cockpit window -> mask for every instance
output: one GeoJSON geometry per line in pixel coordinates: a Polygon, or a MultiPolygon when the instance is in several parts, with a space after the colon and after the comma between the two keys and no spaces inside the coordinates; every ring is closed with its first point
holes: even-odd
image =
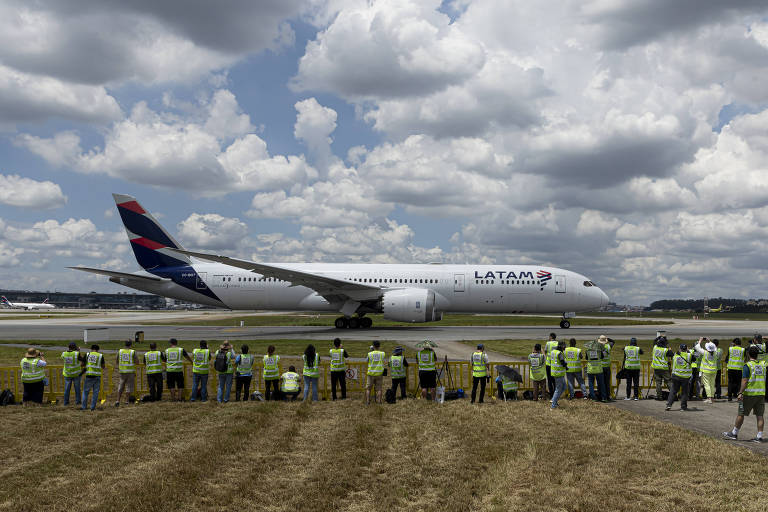
{"type": "Polygon", "coordinates": [[[589,287],[596,286],[593,282],[589,281],[584,281],[583,285],[586,287],[589,287]]]}

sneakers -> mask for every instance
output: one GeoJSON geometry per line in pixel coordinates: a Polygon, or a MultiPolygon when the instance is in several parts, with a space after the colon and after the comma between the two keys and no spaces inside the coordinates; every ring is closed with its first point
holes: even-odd
{"type": "Polygon", "coordinates": [[[665,411],[669,411],[671,410],[671,406],[666,406],[665,409],[665,411]]]}
{"type": "Polygon", "coordinates": [[[120,403],[119,401],[116,401],[114,405],[115,407],[119,407],[120,403]]]}
{"type": "Polygon", "coordinates": [[[632,399],[629,397],[624,398],[625,401],[628,401],[632,399]]]}
{"type": "Polygon", "coordinates": [[[722,435],[723,438],[729,440],[737,440],[737,435],[735,435],[730,431],[726,431],[728,432],[723,432],[722,435]]]}
{"type": "Polygon", "coordinates": [[[762,443],[767,442],[762,438],[758,438],[757,437],[750,439],[749,442],[756,443],[762,443]]]}
{"type": "Polygon", "coordinates": [[[638,401],[640,399],[638,397],[634,397],[633,399],[634,401],[638,401]]]}
{"type": "Polygon", "coordinates": [[[709,398],[705,400],[705,403],[709,404],[713,404],[713,400],[710,398],[709,398]]]}

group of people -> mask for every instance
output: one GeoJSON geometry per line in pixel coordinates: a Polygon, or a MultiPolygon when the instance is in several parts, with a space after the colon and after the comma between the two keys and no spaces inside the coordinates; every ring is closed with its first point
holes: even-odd
{"type": "MultiPolygon", "coordinates": [[[[229,403],[233,381],[235,382],[235,401],[248,401],[256,357],[250,353],[248,345],[242,345],[239,355],[227,340],[214,353],[209,349],[207,341],[202,340],[190,355],[173,337],[164,351],[158,350],[155,342],[150,343],[148,351],[140,356],[129,339],[116,355],[115,362],[118,371],[117,396],[115,407],[119,407],[124,395],[127,403],[133,403],[136,386],[136,369],[140,362],[144,363],[149,393],[147,401],[157,401],[162,399],[164,377],[172,401],[181,401],[185,383],[183,364],[185,360],[192,365],[192,387],[189,400],[206,402],[208,398],[208,379],[212,366],[218,377],[217,398],[218,403],[229,403]]],[[[265,385],[264,400],[296,400],[303,387],[303,399],[317,401],[321,358],[314,345],[309,344],[302,356],[303,367],[300,376],[294,365],[289,365],[287,371],[281,373],[280,357],[274,345],[270,345],[262,359],[262,375],[265,385]]],[[[60,356],[63,363],[62,375],[65,382],[63,405],[69,405],[71,392],[74,387],[75,403],[86,410],[90,396],[90,409],[95,410],[105,367],[105,358],[97,344],[91,345],[89,352],[81,351],[73,341],[60,356]]],[[[372,392],[376,402],[381,403],[383,399],[383,378],[387,371],[391,372],[391,387],[393,395],[400,389],[401,398],[406,398],[406,375],[408,364],[403,347],[396,347],[389,359],[380,348],[380,342],[375,340],[367,357],[365,404],[370,403],[372,392]]],[[[34,348],[29,348],[20,364],[24,392],[23,403],[42,403],[47,379],[45,373],[47,362],[43,353],[34,348]]],[[[346,375],[348,354],[337,337],[329,351],[332,400],[337,400],[337,387],[342,400],[347,398],[346,375]]],[[[422,398],[435,399],[437,378],[436,355],[432,347],[425,347],[416,354],[422,398]]],[[[482,351],[483,369],[475,372],[476,377],[489,375],[487,357],[482,351]]]]}

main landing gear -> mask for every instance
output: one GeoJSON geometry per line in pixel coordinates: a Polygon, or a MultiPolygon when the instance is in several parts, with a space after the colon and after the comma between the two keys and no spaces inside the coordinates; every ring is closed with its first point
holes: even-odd
{"type": "Polygon", "coordinates": [[[370,328],[372,325],[372,320],[367,317],[343,317],[343,316],[336,319],[334,323],[336,329],[344,329],[348,328],[352,329],[363,328],[370,328]]]}
{"type": "Polygon", "coordinates": [[[561,328],[566,329],[570,328],[570,324],[571,325],[569,321],[565,319],[562,319],[559,324],[561,328]]]}

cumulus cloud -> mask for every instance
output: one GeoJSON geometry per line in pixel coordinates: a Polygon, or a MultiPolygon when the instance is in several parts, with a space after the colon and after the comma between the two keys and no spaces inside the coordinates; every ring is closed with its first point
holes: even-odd
{"type": "Polygon", "coordinates": [[[151,82],[186,81],[232,64],[240,56],[270,48],[276,48],[293,41],[293,33],[286,20],[299,12],[299,2],[294,0],[271,0],[264,2],[234,1],[221,6],[206,2],[131,2],[107,1],[96,4],[74,0],[65,2],[49,1],[31,3],[20,1],[4,2],[0,12],[0,60],[22,72],[47,75],[71,82],[95,84],[115,83],[133,79],[151,82]]]}
{"type": "Polygon", "coordinates": [[[294,135],[296,139],[304,142],[307,146],[318,168],[327,169],[334,157],[330,146],[332,142],[331,134],[336,128],[337,113],[332,109],[320,105],[314,97],[296,103],[295,107],[298,113],[296,122],[294,126],[294,135]]]}
{"type": "Polygon", "coordinates": [[[201,214],[193,213],[186,219],[178,224],[178,234],[180,239],[184,240],[184,244],[193,247],[204,249],[232,249],[238,245],[248,233],[248,226],[236,218],[229,218],[216,214],[201,214]]]}
{"type": "Polygon", "coordinates": [[[383,98],[421,94],[442,89],[448,84],[460,83],[482,67],[485,58],[482,46],[464,35],[458,28],[450,24],[450,18],[436,9],[441,5],[437,0],[421,1],[398,0],[389,2],[358,2],[340,11],[331,24],[307,45],[304,56],[300,59],[298,73],[293,82],[295,90],[322,90],[336,92],[347,98],[383,98]]]}
{"type": "Polygon", "coordinates": [[[64,205],[68,198],[62,193],[60,186],[50,181],[38,181],[16,175],[4,175],[0,174],[0,203],[12,206],[34,209],[50,209],[57,208],[64,205]]]}
{"type": "Polygon", "coordinates": [[[52,165],[69,167],[82,173],[103,174],[137,183],[193,190],[205,195],[215,195],[237,190],[268,190],[306,181],[316,175],[316,171],[306,163],[303,156],[270,156],[264,141],[254,133],[249,116],[241,112],[233,95],[228,90],[219,90],[200,106],[196,115],[181,117],[171,112],[155,112],[144,102],[136,103],[129,117],[114,124],[106,133],[103,148],[96,148],[86,152],[81,149],[79,136],[72,133],[61,133],[49,139],[24,134],[16,138],[17,143],[44,158],[52,165]]]}

